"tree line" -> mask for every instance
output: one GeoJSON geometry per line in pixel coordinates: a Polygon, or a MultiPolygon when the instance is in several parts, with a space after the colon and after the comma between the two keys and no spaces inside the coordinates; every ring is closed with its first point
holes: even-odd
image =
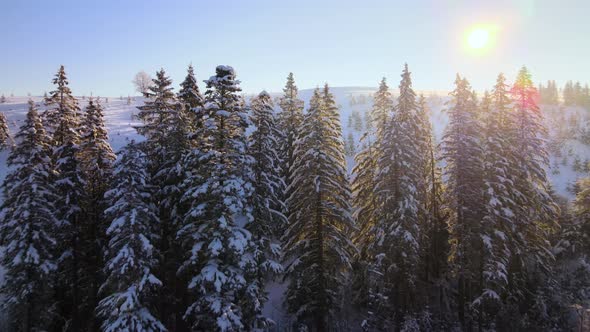
{"type": "Polygon", "coordinates": [[[584,86],[578,81],[574,83],[573,81],[567,81],[562,89],[559,90],[555,81],[550,79],[545,85],[539,84],[538,88],[541,104],[559,105],[561,100],[565,106],[576,106],[585,107],[586,109],[590,109],[590,88],[587,83],[584,86]]]}
{"type": "Polygon", "coordinates": [[[284,305],[292,318],[292,328],[302,331],[550,330],[571,328],[575,323],[570,305],[587,303],[590,277],[587,261],[590,212],[590,181],[580,181],[574,206],[568,206],[553,193],[545,172],[548,165],[543,114],[537,105],[538,95],[528,71],[524,66],[510,86],[502,73],[491,90],[478,97],[466,79],[458,75],[446,106],[449,122],[441,142],[434,142],[426,99],[415,94],[408,65],[404,67],[395,100],[385,78],[379,84],[351,176],[346,171],[345,147],[338,108],[328,85],[315,89],[306,110],[291,73],[276,107],[269,93],[262,92],[246,103],[233,67],[218,66],[202,94],[191,65],[177,93],[162,68],[147,89],[137,115],[143,124],[135,128],[146,140],[127,144],[116,156],[109,143],[101,102],[90,97],[83,111],[72,95],[63,65],[52,81],[56,88],[44,99],[45,111],[40,113],[32,100],[7,161],[10,170],[3,184],[4,200],[0,216],[0,240],[5,249],[1,262],[6,270],[6,282],[1,289],[14,331],[246,331],[272,329],[273,321],[262,313],[268,297],[267,283],[275,278],[287,282],[284,305]]]}

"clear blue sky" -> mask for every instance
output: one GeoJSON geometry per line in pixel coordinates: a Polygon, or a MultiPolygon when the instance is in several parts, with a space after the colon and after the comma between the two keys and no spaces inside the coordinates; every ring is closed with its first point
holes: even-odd
{"type": "Polygon", "coordinates": [[[311,88],[327,82],[334,86],[376,86],[382,76],[388,77],[393,86],[397,85],[403,63],[408,61],[417,89],[449,90],[457,72],[464,74],[476,89],[485,89],[492,85],[498,72],[503,71],[511,78],[524,63],[532,70],[534,81],[554,79],[560,83],[569,79],[590,82],[590,0],[442,1],[307,0],[287,1],[152,1],[110,0],[90,1],[2,0],[0,18],[1,43],[0,54],[0,93],[23,95],[27,93],[40,94],[52,88],[50,81],[60,64],[65,64],[74,93],[113,96],[133,94],[132,78],[140,69],[152,74],[162,66],[167,70],[177,85],[184,76],[187,64],[193,62],[199,81],[212,75],[217,64],[234,65],[246,93],[262,90],[280,91],[289,71],[293,71],[299,88],[311,88]],[[465,31],[475,24],[493,24],[498,28],[494,45],[486,54],[474,55],[464,49],[465,31]]]}

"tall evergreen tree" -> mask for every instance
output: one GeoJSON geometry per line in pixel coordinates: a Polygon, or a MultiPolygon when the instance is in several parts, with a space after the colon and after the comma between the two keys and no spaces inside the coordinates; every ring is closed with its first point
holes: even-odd
{"type": "Polygon", "coordinates": [[[356,262],[354,278],[360,283],[354,283],[358,291],[354,300],[363,307],[367,306],[369,301],[368,286],[368,274],[366,262],[372,259],[369,255],[373,255],[373,249],[376,221],[378,217],[376,185],[376,174],[378,174],[378,166],[377,162],[380,158],[382,150],[379,145],[382,141],[386,119],[390,118],[393,110],[393,99],[384,77],[380,83],[378,91],[375,93],[373,106],[368,120],[372,123],[371,128],[376,128],[376,133],[368,130],[361,138],[362,149],[355,157],[355,166],[353,170],[354,177],[352,183],[354,212],[353,216],[357,225],[357,231],[352,239],[360,252],[356,262]]]}
{"type": "MultiPolygon", "coordinates": [[[[176,273],[181,263],[181,250],[175,238],[185,211],[187,207],[180,202],[184,191],[182,185],[186,176],[182,162],[184,155],[189,151],[190,145],[188,138],[190,126],[185,110],[176,97],[171,86],[172,82],[162,68],[144,95],[147,99],[144,105],[137,107],[140,111],[137,117],[143,121],[142,126],[136,128],[138,132],[146,137],[146,145],[150,177],[155,191],[153,197],[158,207],[158,216],[161,222],[161,228],[162,234],[159,245],[161,256],[160,273],[163,283],[160,310],[164,324],[172,330],[180,329],[183,323],[181,312],[186,298],[184,281],[178,278],[176,273]]],[[[183,90],[183,96],[188,97],[188,90],[183,90]]]]}
{"type": "MultiPolygon", "coordinates": [[[[258,251],[254,253],[258,267],[258,275],[253,276],[253,283],[250,287],[257,292],[262,292],[264,288],[264,282],[269,275],[275,275],[283,271],[280,261],[281,254],[278,230],[283,229],[286,224],[287,220],[281,211],[285,210],[282,194],[284,187],[282,177],[281,160],[279,156],[279,134],[274,113],[274,106],[270,95],[264,91],[251,100],[251,121],[256,130],[249,136],[248,147],[249,154],[255,159],[252,168],[254,189],[252,199],[254,208],[253,213],[254,220],[248,228],[257,244],[258,251]]],[[[248,316],[255,319],[261,315],[261,303],[255,302],[248,316]]],[[[266,323],[262,321],[256,326],[255,322],[248,323],[247,326],[255,326],[261,329],[260,323],[266,323]]]]}
{"type": "Polygon", "coordinates": [[[446,164],[445,172],[448,179],[448,203],[452,213],[450,217],[450,233],[451,253],[450,257],[455,275],[458,281],[457,306],[458,319],[464,329],[472,329],[476,320],[475,313],[470,306],[476,295],[480,295],[479,282],[479,274],[482,264],[480,257],[483,244],[480,223],[482,215],[483,203],[482,192],[483,184],[482,174],[483,166],[481,142],[481,127],[478,118],[477,104],[474,103],[474,97],[470,90],[470,84],[458,75],[455,81],[455,90],[451,93],[452,99],[449,103],[447,111],[449,115],[449,124],[443,137],[442,148],[442,156],[446,164]]]}
{"type": "MultiPolygon", "coordinates": [[[[56,87],[48,96],[44,98],[44,103],[46,107],[46,111],[41,115],[47,132],[51,135],[56,131],[59,125],[61,116],[60,114],[73,112],[78,113],[79,111],[78,103],[75,97],[73,97],[65,71],[64,65],[62,65],[55,76],[52,82],[56,87]]],[[[52,143],[54,145],[58,145],[62,143],[57,141],[52,143]]]]}
{"type": "Polygon", "coordinates": [[[379,171],[375,189],[378,194],[378,220],[372,236],[374,240],[374,250],[371,255],[372,270],[376,271],[374,280],[371,281],[371,294],[377,307],[368,309],[374,314],[370,322],[376,329],[391,325],[400,327],[405,320],[414,320],[416,312],[419,308],[417,295],[418,269],[420,261],[420,216],[423,211],[423,199],[419,193],[425,182],[426,159],[424,153],[427,143],[415,95],[411,85],[410,73],[406,64],[401,76],[400,93],[391,118],[387,119],[380,147],[382,154],[377,162],[379,171]]]}
{"type": "Polygon", "coordinates": [[[186,157],[186,165],[190,173],[187,178],[188,188],[183,200],[190,205],[177,236],[186,252],[179,274],[189,276],[188,288],[192,295],[190,306],[186,309],[185,318],[195,330],[218,330],[223,331],[245,329],[251,329],[250,322],[255,325],[264,318],[252,319],[247,315],[255,302],[263,300],[263,291],[252,284],[258,266],[254,255],[260,249],[249,229],[254,222],[252,207],[249,202],[253,191],[251,167],[253,160],[247,153],[245,130],[249,122],[242,99],[238,94],[241,90],[233,68],[228,66],[217,66],[215,75],[208,80],[204,106],[202,110],[205,114],[203,126],[198,134],[201,144],[186,157]]]}
{"type": "Polygon", "coordinates": [[[479,315],[478,319],[479,329],[490,328],[489,324],[499,306],[505,285],[508,279],[508,273],[507,269],[510,256],[508,238],[511,234],[510,230],[513,216],[512,210],[513,204],[511,192],[511,169],[514,165],[509,146],[510,120],[507,106],[504,101],[508,98],[504,78],[500,73],[492,95],[486,91],[480,105],[483,121],[482,127],[483,133],[482,147],[485,152],[483,162],[483,192],[484,206],[483,217],[481,221],[481,234],[483,241],[483,245],[481,253],[482,268],[479,272],[479,283],[478,287],[482,292],[475,301],[479,315]]]}
{"type": "Polygon", "coordinates": [[[354,253],[354,247],[348,237],[354,227],[350,212],[350,191],[345,166],[344,145],[338,111],[327,84],[322,94],[317,88],[310,102],[310,107],[302,124],[294,152],[293,177],[289,189],[292,194],[288,199],[289,211],[294,211],[289,216],[289,226],[284,236],[285,250],[285,257],[290,262],[287,267],[287,275],[290,279],[287,295],[287,305],[290,312],[294,313],[300,323],[315,328],[318,332],[330,329],[329,318],[334,316],[340,306],[338,301],[345,276],[345,272],[351,268],[351,257],[354,253]]]}
{"type": "Polygon", "coordinates": [[[5,269],[5,282],[0,291],[5,295],[2,307],[8,312],[12,321],[12,330],[26,332],[47,330],[52,319],[53,307],[52,289],[54,276],[57,269],[57,260],[55,248],[58,239],[55,238],[57,220],[54,215],[54,205],[55,197],[51,179],[49,139],[45,132],[34,102],[29,99],[29,109],[25,120],[16,136],[16,146],[7,160],[7,164],[11,169],[3,183],[4,201],[1,208],[0,221],[0,238],[5,248],[0,262],[5,269]]]}
{"type": "MultiPolygon", "coordinates": [[[[292,181],[293,173],[295,143],[299,136],[299,130],[303,121],[303,117],[304,101],[298,98],[298,89],[295,83],[293,73],[289,73],[285,87],[283,90],[284,94],[279,101],[279,105],[282,111],[278,116],[278,124],[282,134],[280,141],[281,146],[280,151],[284,166],[283,168],[285,185],[289,186],[292,181]]],[[[291,194],[286,192],[285,198],[291,194]]]]}
{"type": "MultiPolygon", "coordinates": [[[[449,248],[448,244],[449,238],[447,223],[448,223],[448,213],[445,206],[443,181],[441,168],[437,162],[437,154],[426,99],[421,95],[418,102],[419,136],[424,147],[423,162],[424,166],[422,175],[423,179],[420,191],[423,208],[420,217],[421,235],[420,239],[421,255],[421,263],[420,284],[425,285],[419,293],[422,298],[428,302],[431,313],[423,312],[420,318],[427,314],[432,314],[432,329],[445,329],[450,318],[446,304],[449,300],[450,288],[448,280],[448,265],[447,260],[449,253],[449,248]]],[[[421,328],[429,328],[423,320],[421,328]]]]}
{"type": "Polygon", "coordinates": [[[63,65],[53,81],[57,89],[44,101],[48,108],[44,114],[48,129],[53,129],[52,144],[53,142],[52,160],[54,167],[54,180],[57,199],[55,204],[56,210],[54,214],[58,219],[59,234],[58,239],[60,276],[57,290],[60,315],[64,321],[59,323],[74,331],[86,328],[85,323],[91,324],[94,309],[87,300],[88,290],[85,284],[96,271],[90,271],[84,263],[84,257],[89,249],[88,237],[83,234],[88,228],[89,221],[84,218],[83,203],[86,199],[86,183],[78,156],[80,152],[80,135],[81,127],[80,110],[76,100],[71,94],[63,65]]]}
{"type": "MultiPolygon", "coordinates": [[[[103,266],[102,253],[106,246],[105,231],[107,226],[102,213],[107,207],[104,197],[112,176],[112,165],[116,157],[108,141],[108,134],[104,122],[102,106],[91,98],[88,103],[83,121],[82,132],[79,155],[80,164],[86,183],[86,198],[83,203],[83,210],[86,218],[82,241],[86,243],[88,247],[83,254],[83,261],[89,271],[88,276],[89,280],[84,284],[89,294],[87,301],[90,308],[95,308],[98,303],[98,289],[103,279],[101,271],[103,266]]],[[[93,326],[90,330],[96,330],[93,326]]]]}
{"type": "Polygon", "coordinates": [[[131,142],[120,153],[120,160],[116,163],[112,189],[105,194],[109,207],[104,213],[110,224],[106,230],[108,238],[108,247],[104,272],[107,277],[105,282],[101,287],[101,293],[105,295],[98,305],[97,312],[102,319],[102,330],[107,332],[124,331],[166,331],[165,326],[154,316],[155,291],[163,283],[153,274],[158,261],[158,252],[156,244],[158,237],[156,207],[150,199],[151,193],[145,158],[138,144],[131,142]]]}
{"type": "Polygon", "coordinates": [[[197,108],[203,105],[203,97],[200,92],[194,72],[193,66],[189,65],[186,76],[184,81],[180,84],[181,88],[178,93],[178,99],[183,105],[184,118],[190,122],[189,127],[194,132],[196,126],[202,126],[202,116],[194,112],[197,108]]]}
{"type": "MultiPolygon", "coordinates": [[[[534,304],[544,285],[551,284],[551,264],[553,260],[548,239],[548,233],[555,225],[558,209],[552,198],[545,170],[548,164],[548,157],[546,147],[546,129],[543,124],[543,116],[536,104],[537,91],[532,83],[531,75],[524,66],[519,73],[511,91],[515,109],[515,129],[511,136],[511,144],[516,166],[514,170],[514,185],[515,194],[513,199],[515,203],[514,218],[515,222],[511,246],[514,253],[511,258],[509,269],[510,276],[508,284],[512,302],[505,306],[506,315],[518,314],[519,310],[514,308],[530,308],[529,317],[535,315],[532,311],[539,309],[534,304]],[[524,294],[535,294],[525,298],[524,294]],[[538,273],[543,270],[543,274],[538,273]]],[[[541,316],[531,321],[523,321],[523,328],[538,328],[542,322],[541,316]]],[[[520,315],[526,314],[521,311],[520,315]]]]}

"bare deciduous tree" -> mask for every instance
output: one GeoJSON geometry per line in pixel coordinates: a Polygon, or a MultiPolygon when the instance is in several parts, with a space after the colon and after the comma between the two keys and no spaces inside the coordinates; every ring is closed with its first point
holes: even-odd
{"type": "Polygon", "coordinates": [[[150,75],[144,71],[139,71],[135,76],[132,82],[135,86],[137,91],[143,94],[147,92],[149,88],[152,84],[152,79],[150,75]]]}

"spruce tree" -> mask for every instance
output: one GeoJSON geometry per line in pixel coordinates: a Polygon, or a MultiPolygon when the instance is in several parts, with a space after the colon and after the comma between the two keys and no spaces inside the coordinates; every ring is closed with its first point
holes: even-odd
{"type": "Polygon", "coordinates": [[[182,185],[186,176],[182,162],[184,156],[190,148],[188,137],[190,129],[190,124],[183,109],[171,87],[172,82],[162,68],[144,95],[147,100],[139,109],[138,117],[144,124],[136,128],[138,132],[146,137],[146,147],[150,177],[155,191],[152,197],[158,208],[158,216],[161,222],[161,228],[162,234],[159,245],[161,253],[160,275],[163,282],[160,310],[164,324],[172,330],[182,328],[176,324],[183,324],[181,312],[184,305],[186,293],[183,280],[179,279],[176,274],[181,262],[181,253],[179,245],[175,240],[183,216],[187,207],[182,205],[181,200],[183,193],[182,185]]]}
{"type": "Polygon", "coordinates": [[[178,93],[178,100],[184,105],[184,116],[190,123],[190,128],[193,132],[196,126],[202,126],[202,116],[194,112],[197,108],[203,105],[203,97],[199,90],[195,76],[193,66],[189,65],[186,76],[184,81],[180,84],[181,88],[178,93]]]}
{"type": "MultiPolygon", "coordinates": [[[[59,124],[62,113],[69,113],[73,112],[77,114],[79,111],[78,103],[75,97],[73,97],[65,71],[64,65],[62,65],[55,76],[52,82],[56,87],[48,96],[44,98],[44,102],[46,109],[42,115],[43,122],[47,131],[51,136],[56,131],[59,124]]],[[[54,140],[53,145],[57,145],[62,144],[54,140]]]]}
{"type": "Polygon", "coordinates": [[[288,190],[292,193],[288,199],[289,211],[294,211],[289,216],[289,225],[284,236],[285,250],[285,259],[290,262],[287,266],[287,276],[290,280],[287,292],[287,306],[289,311],[295,314],[298,322],[319,331],[324,331],[334,327],[329,325],[330,318],[333,318],[340,308],[339,300],[346,272],[351,268],[351,258],[355,251],[349,237],[354,226],[350,212],[350,191],[345,166],[344,145],[338,111],[327,84],[322,93],[316,88],[310,102],[310,106],[300,129],[300,135],[294,150],[293,178],[288,190]]]}
{"type": "MultiPolygon", "coordinates": [[[[503,287],[508,278],[507,268],[510,254],[507,241],[511,222],[511,210],[512,202],[510,194],[509,161],[511,157],[505,153],[511,148],[507,145],[507,133],[503,126],[506,117],[502,108],[495,107],[491,94],[486,90],[482,99],[480,107],[483,120],[483,134],[482,147],[485,152],[483,160],[483,189],[484,209],[480,226],[483,242],[482,250],[480,256],[482,266],[480,273],[478,289],[482,292],[474,302],[479,312],[478,323],[480,328],[492,328],[488,325],[493,315],[492,307],[498,309],[503,287]]],[[[503,85],[503,78],[500,74],[496,88],[501,89],[503,85]]],[[[495,89],[494,94],[502,97],[501,91],[495,89]]]]}
{"type": "Polygon", "coordinates": [[[422,125],[415,94],[411,85],[410,73],[406,64],[399,87],[400,93],[392,116],[386,122],[380,147],[382,154],[377,162],[379,171],[376,182],[375,191],[379,193],[377,200],[379,215],[373,235],[374,239],[374,250],[371,256],[372,270],[376,271],[374,280],[371,280],[371,296],[376,298],[378,309],[369,309],[375,316],[371,318],[373,326],[377,328],[389,325],[402,326],[404,320],[412,320],[419,308],[417,295],[418,269],[420,261],[420,239],[421,235],[420,224],[424,198],[419,193],[425,182],[426,159],[424,153],[427,142],[422,125]],[[388,317],[384,322],[383,317],[388,317]]]}
{"type": "Polygon", "coordinates": [[[429,307],[419,314],[419,323],[423,329],[427,329],[426,321],[421,321],[425,316],[432,314],[432,329],[444,329],[449,318],[449,310],[444,304],[449,302],[448,295],[450,287],[448,280],[448,266],[447,259],[449,254],[448,215],[444,198],[444,188],[441,168],[437,162],[438,153],[429,117],[429,112],[426,100],[421,94],[418,101],[419,140],[424,147],[423,161],[424,165],[420,190],[423,207],[420,216],[421,235],[420,240],[421,254],[420,275],[420,283],[425,285],[419,295],[424,300],[428,301],[429,307]]]}
{"type": "Polygon", "coordinates": [[[78,156],[80,152],[80,132],[81,126],[80,111],[76,100],[71,94],[63,65],[53,81],[57,89],[44,101],[48,108],[43,115],[49,129],[53,129],[52,142],[53,146],[52,157],[54,168],[54,180],[57,199],[55,204],[56,210],[54,214],[58,219],[58,248],[60,255],[59,267],[60,277],[57,290],[60,313],[64,320],[63,324],[67,324],[72,330],[79,330],[84,328],[83,323],[93,324],[93,308],[87,300],[88,290],[86,283],[96,271],[90,271],[84,263],[84,256],[88,252],[90,244],[84,233],[88,228],[90,222],[84,217],[83,204],[86,199],[86,183],[78,156]]]}
{"type": "MultiPolygon", "coordinates": [[[[510,143],[515,160],[514,177],[514,220],[512,242],[512,255],[508,269],[510,274],[508,285],[510,292],[510,302],[505,305],[502,320],[509,319],[515,314],[533,316],[540,314],[534,310],[540,310],[534,303],[552,282],[551,267],[553,260],[548,239],[549,232],[556,226],[555,222],[559,211],[552,198],[545,170],[548,165],[548,156],[546,148],[546,129],[543,124],[543,116],[535,102],[537,92],[532,83],[531,75],[524,66],[519,73],[511,91],[515,115],[515,124],[510,143]],[[534,295],[525,297],[526,293],[534,295]]],[[[539,315],[535,320],[522,322],[521,328],[537,328],[545,322],[539,315]]]]}
{"type": "MultiPolygon", "coordinates": [[[[303,121],[303,117],[304,101],[298,98],[298,90],[295,84],[293,73],[289,73],[285,87],[283,90],[284,94],[279,101],[279,105],[282,111],[278,114],[278,121],[279,127],[282,133],[280,151],[284,166],[283,169],[283,175],[286,186],[288,187],[292,181],[293,175],[293,171],[295,143],[299,136],[299,130],[303,121]]],[[[286,192],[285,198],[290,196],[290,192],[286,192]]]]}
{"type": "Polygon", "coordinates": [[[8,127],[8,122],[6,117],[4,113],[0,112],[0,150],[4,150],[12,146],[12,145],[9,128],[8,127]]]}
{"type": "Polygon", "coordinates": [[[241,90],[233,68],[228,66],[217,66],[215,75],[206,81],[207,89],[202,110],[205,114],[203,127],[198,130],[199,146],[186,156],[185,164],[189,172],[186,182],[188,187],[182,200],[190,205],[177,236],[184,249],[184,261],[178,272],[189,279],[188,288],[192,296],[184,316],[194,330],[229,330],[252,329],[251,322],[255,325],[264,318],[253,319],[247,315],[255,303],[263,300],[263,291],[257,287],[250,288],[259,267],[253,255],[260,250],[249,228],[254,224],[253,210],[250,201],[253,192],[251,167],[253,160],[247,153],[245,130],[249,122],[240,94],[241,90]]]}
{"type": "Polygon", "coordinates": [[[483,153],[481,146],[481,129],[477,107],[468,82],[458,75],[455,81],[455,89],[451,94],[452,100],[448,103],[449,124],[443,137],[442,148],[442,157],[446,164],[445,174],[448,179],[447,200],[452,213],[450,217],[450,241],[451,247],[450,258],[454,274],[457,279],[457,312],[459,321],[464,329],[472,329],[476,321],[475,313],[472,309],[471,303],[482,291],[478,288],[482,263],[480,257],[483,244],[480,223],[483,211],[482,187],[483,153]]]}
{"type": "Polygon", "coordinates": [[[514,115],[512,111],[508,87],[503,74],[499,74],[492,93],[485,93],[480,106],[482,128],[482,148],[485,152],[483,159],[483,212],[481,221],[480,232],[483,241],[480,255],[481,265],[478,289],[481,293],[472,304],[478,310],[478,328],[492,328],[498,311],[502,305],[502,298],[506,297],[506,288],[509,276],[508,269],[510,258],[512,254],[510,240],[515,235],[512,231],[514,224],[514,198],[515,194],[513,184],[515,180],[513,172],[516,166],[511,144],[511,135],[514,130],[514,115]]]}
{"type": "MultiPolygon", "coordinates": [[[[255,128],[254,132],[249,136],[248,145],[249,154],[255,159],[252,166],[253,180],[253,221],[248,228],[257,244],[258,251],[254,253],[258,267],[255,271],[259,273],[253,276],[253,282],[250,286],[252,292],[263,293],[265,301],[264,284],[267,277],[278,274],[283,271],[280,261],[281,254],[278,231],[286,225],[287,219],[281,211],[285,210],[282,194],[284,187],[282,176],[281,160],[279,156],[279,144],[278,139],[280,135],[273,110],[274,106],[270,95],[264,91],[251,101],[251,121],[255,128]]],[[[262,311],[261,303],[255,301],[247,316],[249,320],[257,320],[262,311]]],[[[259,322],[253,321],[246,324],[261,329],[269,324],[263,320],[259,322]]]]}
{"type": "Polygon", "coordinates": [[[98,303],[97,293],[103,278],[101,272],[103,266],[102,253],[106,246],[105,231],[107,226],[102,212],[108,207],[103,197],[109,186],[112,174],[112,165],[116,157],[108,141],[108,134],[104,122],[102,107],[98,101],[93,101],[91,97],[85,110],[85,117],[83,121],[80,149],[78,156],[80,164],[86,183],[86,197],[82,205],[85,216],[85,224],[82,241],[87,244],[88,249],[83,252],[83,261],[89,272],[85,287],[88,292],[87,302],[91,308],[95,308],[98,303]]]}
{"type": "Polygon", "coordinates": [[[5,281],[1,291],[4,296],[2,308],[11,316],[12,330],[26,332],[47,330],[52,319],[53,309],[52,287],[57,267],[57,253],[55,249],[58,240],[55,236],[57,221],[54,215],[54,201],[56,200],[51,179],[49,139],[45,132],[34,102],[29,99],[29,109],[25,120],[16,136],[16,145],[6,162],[11,169],[3,183],[4,201],[1,208],[0,229],[0,238],[4,248],[1,263],[5,270],[5,281]]]}
{"type": "Polygon", "coordinates": [[[376,133],[368,129],[361,138],[362,149],[355,157],[355,165],[353,169],[354,176],[352,182],[354,217],[357,227],[353,240],[358,249],[359,255],[356,260],[356,267],[354,271],[355,285],[358,290],[355,295],[355,302],[364,308],[369,304],[367,262],[372,259],[375,229],[379,211],[377,210],[376,175],[379,171],[377,162],[381,156],[382,151],[379,145],[382,141],[386,119],[390,118],[393,110],[393,99],[384,77],[380,83],[379,88],[374,97],[374,102],[367,123],[371,123],[371,128],[376,128],[376,133]]]}
{"type": "Polygon", "coordinates": [[[104,269],[106,279],[100,290],[104,297],[99,303],[96,312],[102,319],[102,331],[166,331],[165,327],[154,314],[156,290],[163,283],[153,274],[158,261],[157,239],[158,241],[156,207],[150,199],[152,193],[150,187],[146,164],[146,159],[138,144],[131,142],[120,153],[120,158],[115,165],[113,186],[105,195],[109,207],[105,212],[105,217],[111,222],[106,231],[108,238],[108,250],[106,250],[106,263],[104,269]]]}

